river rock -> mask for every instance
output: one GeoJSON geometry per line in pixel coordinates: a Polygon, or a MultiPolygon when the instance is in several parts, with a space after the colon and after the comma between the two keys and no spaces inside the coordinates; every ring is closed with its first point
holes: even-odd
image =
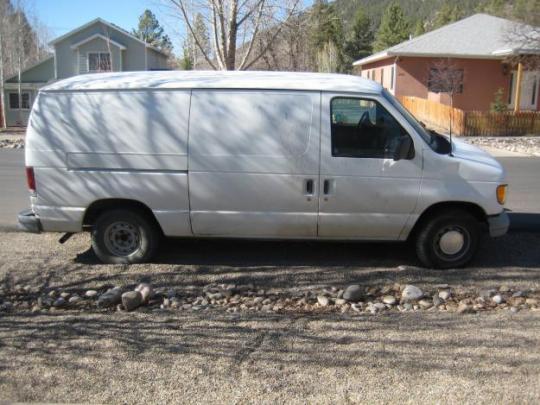
{"type": "Polygon", "coordinates": [[[364,298],[364,294],[363,290],[360,285],[349,285],[345,290],[342,298],[350,302],[357,302],[363,299],[364,298]]]}
{"type": "Polygon", "coordinates": [[[492,301],[496,304],[501,304],[504,302],[504,298],[499,294],[497,294],[492,297],[492,301]]]}
{"type": "Polygon", "coordinates": [[[451,296],[451,291],[449,290],[443,290],[438,292],[438,297],[444,301],[448,300],[451,296]]]}
{"type": "Polygon", "coordinates": [[[423,296],[423,293],[421,289],[415,286],[411,285],[406,285],[402,292],[401,299],[402,303],[403,302],[415,301],[419,299],[423,296]]]}
{"type": "Polygon", "coordinates": [[[98,294],[99,293],[95,290],[87,290],[85,293],[85,297],[89,298],[93,298],[97,296],[98,294]]]}
{"type": "Polygon", "coordinates": [[[147,283],[140,283],[135,290],[141,293],[142,299],[144,303],[147,303],[149,300],[155,294],[151,285],[147,283]]]}
{"type": "Polygon", "coordinates": [[[392,295],[386,295],[382,297],[382,302],[385,304],[391,305],[395,305],[397,303],[397,299],[392,295]]]}
{"type": "Polygon", "coordinates": [[[135,309],[140,306],[143,302],[143,296],[141,292],[139,291],[130,291],[122,294],[121,297],[122,304],[126,311],[131,311],[135,309]]]}
{"type": "Polygon", "coordinates": [[[121,302],[122,292],[121,287],[115,287],[108,290],[98,298],[97,305],[98,307],[102,308],[114,306],[121,302]]]}
{"type": "Polygon", "coordinates": [[[317,298],[318,304],[322,307],[327,307],[329,305],[329,301],[328,297],[320,295],[317,298]]]}

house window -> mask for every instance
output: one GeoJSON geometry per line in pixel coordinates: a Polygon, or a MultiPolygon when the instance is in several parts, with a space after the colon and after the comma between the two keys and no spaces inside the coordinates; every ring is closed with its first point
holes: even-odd
{"type": "Polygon", "coordinates": [[[428,84],[428,91],[436,93],[443,93],[452,91],[453,84],[457,86],[456,93],[463,93],[463,87],[464,69],[457,69],[446,71],[445,69],[431,68],[429,73],[428,84]]]}
{"type": "Polygon", "coordinates": [[[510,105],[512,104],[513,94],[514,76],[513,71],[510,75],[509,80],[509,86],[508,101],[508,105],[510,105]]]}
{"type": "Polygon", "coordinates": [[[533,80],[532,95],[531,100],[531,104],[532,106],[536,106],[537,89],[538,85],[537,79],[536,75],[533,80]]]}
{"type": "Polygon", "coordinates": [[[9,108],[13,110],[18,110],[20,105],[22,110],[29,110],[30,108],[30,93],[28,92],[22,92],[21,95],[21,103],[19,103],[19,96],[18,92],[12,92],[14,93],[9,93],[9,108]]]}
{"type": "Polygon", "coordinates": [[[88,72],[107,72],[112,71],[112,69],[110,53],[106,52],[92,52],[88,54],[88,72]]]}
{"type": "Polygon", "coordinates": [[[394,79],[395,69],[393,65],[391,68],[391,76],[390,81],[391,79],[390,88],[393,89],[394,87],[394,79]]]}
{"type": "Polygon", "coordinates": [[[381,85],[384,85],[384,68],[382,68],[381,71],[381,82],[380,80],[381,85]]]}
{"type": "Polygon", "coordinates": [[[409,135],[392,115],[381,105],[375,101],[366,99],[337,97],[331,100],[331,140],[332,156],[336,157],[359,158],[373,158],[384,159],[393,157],[399,144],[400,138],[409,135]]]}

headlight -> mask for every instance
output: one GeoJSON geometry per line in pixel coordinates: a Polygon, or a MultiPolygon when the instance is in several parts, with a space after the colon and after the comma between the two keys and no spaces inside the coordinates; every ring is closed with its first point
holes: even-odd
{"type": "Polygon", "coordinates": [[[508,184],[501,184],[503,185],[499,185],[496,190],[496,194],[498,203],[502,205],[505,204],[507,195],[508,184]]]}

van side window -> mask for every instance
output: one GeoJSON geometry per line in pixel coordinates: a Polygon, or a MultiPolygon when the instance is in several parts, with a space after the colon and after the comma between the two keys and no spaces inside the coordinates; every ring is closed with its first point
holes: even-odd
{"type": "Polygon", "coordinates": [[[391,114],[377,102],[372,100],[356,98],[346,98],[338,97],[331,100],[331,136],[332,156],[337,157],[364,158],[377,158],[381,159],[393,157],[401,137],[409,135],[391,114]]]}

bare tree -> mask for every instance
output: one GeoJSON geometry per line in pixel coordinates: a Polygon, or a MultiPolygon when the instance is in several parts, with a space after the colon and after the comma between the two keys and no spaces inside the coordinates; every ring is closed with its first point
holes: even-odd
{"type": "Polygon", "coordinates": [[[299,12],[300,0],[163,0],[175,8],[179,14],[201,55],[212,69],[229,70],[245,70],[250,68],[265,55],[281,32],[285,23],[299,12]],[[208,50],[196,29],[193,15],[201,14],[205,22],[209,26],[212,45],[212,53],[208,50]],[[269,32],[273,32],[271,36],[265,35],[269,32]]]}
{"type": "Polygon", "coordinates": [[[448,95],[450,103],[449,130],[450,139],[451,141],[452,133],[454,96],[463,91],[464,77],[464,70],[458,67],[451,58],[437,60],[430,69],[429,73],[428,86],[429,91],[446,94],[448,95]]]}

